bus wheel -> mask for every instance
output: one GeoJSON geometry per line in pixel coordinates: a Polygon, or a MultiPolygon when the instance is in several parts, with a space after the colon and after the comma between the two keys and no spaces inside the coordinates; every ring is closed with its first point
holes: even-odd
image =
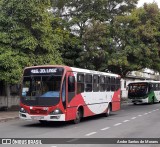
{"type": "Polygon", "coordinates": [[[151,104],[154,104],[154,97],[152,97],[151,104]]]}
{"type": "Polygon", "coordinates": [[[152,101],[153,105],[155,103],[154,98],[154,96],[152,100],[153,102],[152,101]]]}
{"type": "Polygon", "coordinates": [[[105,114],[105,117],[108,117],[110,115],[111,109],[110,105],[109,103],[107,110],[105,114]]]}
{"type": "Polygon", "coordinates": [[[78,124],[80,122],[82,115],[82,113],[80,109],[78,109],[76,113],[76,117],[73,122],[76,124],[78,124]]]}
{"type": "Polygon", "coordinates": [[[138,104],[134,102],[133,104],[136,105],[138,104]]]}

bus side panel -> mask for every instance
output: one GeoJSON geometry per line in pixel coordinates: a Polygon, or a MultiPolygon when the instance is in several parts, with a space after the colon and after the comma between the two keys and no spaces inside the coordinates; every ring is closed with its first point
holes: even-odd
{"type": "Polygon", "coordinates": [[[75,96],[71,101],[71,103],[70,101],[67,107],[67,111],[66,120],[74,120],[76,116],[76,111],[77,113],[78,108],[82,106],[83,108],[83,117],[85,117],[95,115],[88,107],[85,102],[81,94],[79,94],[75,96]]]}
{"type": "Polygon", "coordinates": [[[115,90],[112,100],[112,111],[115,111],[120,110],[120,90],[116,91],[115,90]]]}
{"type": "Polygon", "coordinates": [[[67,107],[66,112],[66,121],[73,120],[74,120],[76,116],[76,112],[77,108],[75,107],[69,106],[71,107],[67,107]]]}
{"type": "Polygon", "coordinates": [[[85,105],[84,108],[84,117],[86,117],[96,115],[96,114],[91,111],[87,105],[85,105]]]}
{"type": "Polygon", "coordinates": [[[156,96],[155,95],[154,91],[151,91],[148,95],[148,103],[151,103],[152,102],[152,98],[156,96]]]}
{"type": "Polygon", "coordinates": [[[156,98],[156,102],[160,102],[160,91],[159,90],[155,92],[156,98]]]}

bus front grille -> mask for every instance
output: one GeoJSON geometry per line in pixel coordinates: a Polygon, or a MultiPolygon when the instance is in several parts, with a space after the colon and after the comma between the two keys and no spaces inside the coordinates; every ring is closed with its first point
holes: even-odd
{"type": "Polygon", "coordinates": [[[47,110],[37,109],[35,110],[30,110],[30,114],[35,114],[33,115],[42,114],[47,114],[47,110]]]}

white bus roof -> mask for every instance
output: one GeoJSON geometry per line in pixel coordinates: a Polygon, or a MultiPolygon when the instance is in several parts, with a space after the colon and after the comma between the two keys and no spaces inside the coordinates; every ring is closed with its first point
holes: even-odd
{"type": "Polygon", "coordinates": [[[103,72],[91,70],[79,68],[73,67],[62,65],[40,65],[38,66],[33,66],[27,67],[24,69],[32,68],[47,67],[59,67],[68,68],[69,70],[69,68],[74,72],[86,73],[95,74],[103,75],[107,76],[120,77],[120,75],[107,72],[103,72]]]}
{"type": "Polygon", "coordinates": [[[78,72],[84,73],[97,74],[109,76],[120,77],[120,75],[111,73],[103,72],[91,70],[83,69],[79,68],[71,67],[72,71],[75,72],[73,71],[78,72]]]}
{"type": "Polygon", "coordinates": [[[129,82],[129,84],[128,85],[132,83],[160,83],[160,81],[147,80],[143,81],[135,81],[129,82]]]}

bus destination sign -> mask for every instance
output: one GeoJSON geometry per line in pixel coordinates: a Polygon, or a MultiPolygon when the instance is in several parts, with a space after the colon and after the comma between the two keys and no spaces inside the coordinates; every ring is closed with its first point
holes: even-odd
{"type": "Polygon", "coordinates": [[[52,73],[56,73],[57,72],[57,68],[50,68],[48,69],[32,69],[31,72],[33,74],[41,74],[52,73]]]}
{"type": "Polygon", "coordinates": [[[60,67],[59,68],[53,67],[48,67],[50,68],[46,67],[39,67],[35,68],[29,68],[25,69],[24,74],[24,76],[37,75],[47,75],[51,74],[58,75],[63,75],[63,73],[64,69],[60,67]]]}

